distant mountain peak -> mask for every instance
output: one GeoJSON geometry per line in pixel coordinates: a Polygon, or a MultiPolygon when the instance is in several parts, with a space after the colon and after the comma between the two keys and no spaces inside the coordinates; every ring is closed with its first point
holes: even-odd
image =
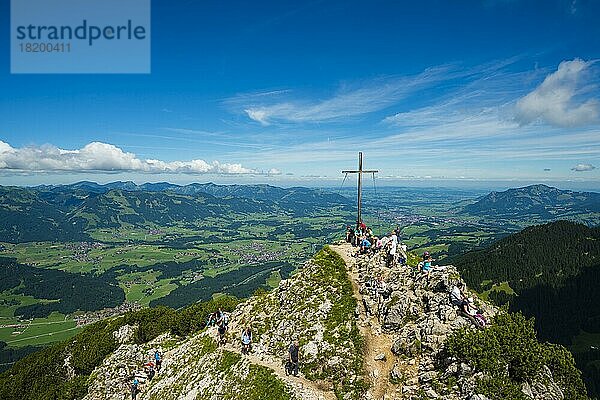
{"type": "Polygon", "coordinates": [[[536,184],[523,187],[509,189],[505,191],[494,191],[478,199],[473,203],[464,207],[463,212],[468,214],[485,217],[490,216],[512,219],[525,219],[538,218],[544,220],[554,220],[567,218],[571,215],[587,213],[600,213],[600,193],[586,192],[576,192],[569,190],[564,190],[543,184],[536,184]]]}

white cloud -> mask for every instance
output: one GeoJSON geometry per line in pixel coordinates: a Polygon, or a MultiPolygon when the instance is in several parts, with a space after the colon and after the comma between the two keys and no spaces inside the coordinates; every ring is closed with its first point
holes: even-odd
{"type": "Polygon", "coordinates": [[[600,104],[596,98],[579,99],[590,88],[581,82],[586,76],[586,72],[593,63],[578,59],[574,60],[561,62],[556,71],[548,75],[540,85],[534,90],[519,100],[516,105],[516,120],[522,124],[528,124],[539,120],[555,126],[568,127],[586,125],[597,121],[600,114],[600,104]]]}
{"type": "Polygon", "coordinates": [[[572,168],[571,169],[571,170],[579,172],[588,171],[594,170],[596,167],[590,164],[579,164],[572,168]]]}
{"type": "Polygon", "coordinates": [[[118,147],[107,143],[93,142],[78,150],[65,150],[52,145],[34,146],[15,148],[0,140],[0,170],[39,172],[126,172],[159,173],[214,174],[263,174],[256,170],[247,168],[237,163],[222,163],[218,161],[208,162],[200,159],[187,161],[165,161],[150,159],[140,159],[133,153],[125,152],[118,147]]]}
{"type": "Polygon", "coordinates": [[[245,109],[244,111],[247,115],[247,116],[253,120],[258,122],[266,126],[271,124],[268,120],[270,112],[268,109],[264,108],[260,109],[260,108],[256,109],[245,109]]]}

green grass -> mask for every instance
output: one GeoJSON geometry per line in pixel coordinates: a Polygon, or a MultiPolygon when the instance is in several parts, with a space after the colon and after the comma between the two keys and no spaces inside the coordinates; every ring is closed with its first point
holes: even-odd
{"type": "Polygon", "coordinates": [[[269,287],[274,288],[276,288],[279,284],[281,280],[282,279],[279,271],[277,270],[278,271],[273,271],[270,276],[266,279],[266,283],[269,287]]]}
{"type": "Polygon", "coordinates": [[[573,353],[582,352],[587,352],[593,347],[600,349],[600,333],[589,333],[584,331],[580,331],[580,333],[572,339],[572,345],[568,347],[573,353]]]}
{"type": "MultiPolygon", "coordinates": [[[[75,320],[66,317],[62,314],[55,312],[46,318],[37,318],[31,321],[24,322],[20,322],[25,327],[21,328],[0,328],[0,341],[4,341],[11,347],[19,347],[31,345],[44,345],[69,338],[76,334],[81,328],[76,328],[75,320]]],[[[13,324],[18,322],[14,317],[10,322],[4,322],[9,320],[2,320],[2,324],[13,324]]]]}
{"type": "MultiPolygon", "coordinates": [[[[490,293],[495,291],[498,292],[504,292],[510,295],[516,295],[516,293],[510,286],[508,282],[500,282],[502,283],[492,285],[492,287],[488,290],[482,291],[484,292],[479,293],[479,295],[483,300],[488,301],[490,293]]],[[[491,283],[491,281],[484,281],[486,282],[482,282],[482,286],[485,283],[491,283]]]]}

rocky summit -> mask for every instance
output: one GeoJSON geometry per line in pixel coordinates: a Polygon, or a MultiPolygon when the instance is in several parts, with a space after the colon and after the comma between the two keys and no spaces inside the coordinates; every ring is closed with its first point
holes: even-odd
{"type": "MultiPolygon", "coordinates": [[[[137,326],[125,325],[113,334],[118,346],[91,375],[86,400],[115,399],[131,399],[129,388],[132,379],[152,357],[157,349],[162,355],[162,367],[151,380],[141,378],[139,400],[164,399],[304,399],[308,400],[351,399],[460,399],[479,400],[501,398],[528,399],[574,399],[567,384],[570,376],[556,357],[535,357],[547,352],[532,334],[521,340],[502,330],[504,326],[528,327],[526,319],[513,321],[501,311],[472,296],[489,325],[482,327],[475,318],[463,314],[451,304],[449,294],[452,288],[461,278],[453,266],[433,271],[429,277],[422,276],[414,267],[396,265],[386,266],[384,253],[355,256],[355,248],[345,243],[326,247],[270,293],[259,293],[238,305],[230,315],[225,344],[220,341],[215,327],[209,327],[186,337],[164,334],[144,344],[138,344],[133,340],[137,326]],[[296,339],[300,345],[300,371],[298,376],[287,375],[285,368],[288,347],[296,339]],[[253,344],[249,354],[242,354],[240,337],[243,327],[250,327],[253,333],[253,344]],[[534,355],[521,359],[509,349],[516,347],[534,355]],[[476,350],[486,354],[489,349],[490,357],[477,357],[476,350]],[[516,341],[507,348],[502,350],[503,342],[516,341]]],[[[65,359],[66,370],[70,360],[65,359]]]]}

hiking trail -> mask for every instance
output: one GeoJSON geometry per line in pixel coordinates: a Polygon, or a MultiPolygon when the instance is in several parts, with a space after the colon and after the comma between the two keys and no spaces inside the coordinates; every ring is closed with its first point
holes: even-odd
{"type": "MultiPolygon", "coordinates": [[[[368,398],[378,400],[399,399],[403,398],[401,385],[390,382],[390,373],[393,369],[396,357],[391,351],[394,339],[391,335],[384,332],[376,316],[367,315],[362,304],[362,296],[359,286],[359,272],[356,266],[356,259],[351,255],[354,249],[349,243],[339,245],[330,245],[330,248],[340,255],[346,264],[348,276],[352,284],[354,294],[360,311],[357,325],[361,334],[365,341],[365,356],[364,361],[366,373],[371,385],[367,393],[368,398]],[[384,361],[375,359],[382,354],[386,355],[384,361]]],[[[418,374],[418,362],[403,372],[408,376],[416,378],[418,374]]]]}
{"type": "Polygon", "coordinates": [[[220,347],[224,350],[239,354],[246,359],[252,364],[260,365],[269,369],[281,380],[295,389],[297,394],[303,399],[310,400],[336,400],[337,398],[332,390],[329,383],[318,381],[311,381],[305,378],[300,374],[296,377],[292,375],[287,375],[280,359],[261,354],[260,356],[251,352],[248,354],[242,354],[241,349],[228,343],[220,347]]]}

